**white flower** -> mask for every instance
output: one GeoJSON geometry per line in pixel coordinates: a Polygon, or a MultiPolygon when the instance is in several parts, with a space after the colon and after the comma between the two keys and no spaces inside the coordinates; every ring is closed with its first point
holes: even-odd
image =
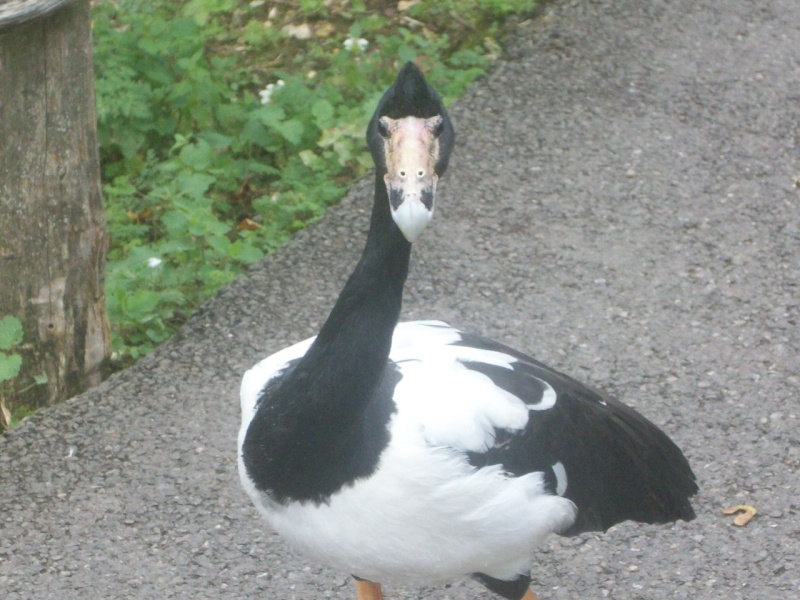
{"type": "Polygon", "coordinates": [[[155,257],[151,257],[146,261],[149,268],[153,268],[157,267],[163,263],[162,259],[155,257]]]}
{"type": "Polygon", "coordinates": [[[275,83],[271,83],[266,86],[265,89],[260,91],[259,95],[261,99],[261,103],[265,105],[269,104],[272,95],[276,89],[281,88],[285,86],[285,82],[280,79],[275,83]]]}
{"type": "Polygon", "coordinates": [[[352,51],[354,47],[357,47],[359,51],[364,52],[369,44],[368,40],[361,38],[357,39],[351,38],[347,38],[343,44],[347,51],[352,51]]]}

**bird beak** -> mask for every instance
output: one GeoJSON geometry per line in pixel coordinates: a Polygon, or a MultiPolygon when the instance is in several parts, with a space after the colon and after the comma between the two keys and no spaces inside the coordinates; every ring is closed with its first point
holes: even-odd
{"type": "Polygon", "coordinates": [[[384,176],[393,219],[407,240],[414,243],[433,216],[435,195],[438,178],[435,169],[439,154],[439,140],[438,135],[441,131],[442,117],[436,116],[427,119],[412,117],[397,119],[382,116],[379,121],[379,131],[384,140],[385,163],[387,170],[384,176]]]}

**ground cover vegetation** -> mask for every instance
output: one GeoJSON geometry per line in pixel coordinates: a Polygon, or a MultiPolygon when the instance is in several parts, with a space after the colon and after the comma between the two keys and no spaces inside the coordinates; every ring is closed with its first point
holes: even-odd
{"type": "Polygon", "coordinates": [[[373,0],[187,0],[104,0],[94,5],[93,26],[100,150],[110,243],[107,270],[107,300],[113,332],[113,352],[119,367],[128,364],[168,338],[204,299],[321,215],[344,194],[348,185],[371,166],[363,138],[363,128],[377,101],[403,61],[416,60],[448,102],[458,97],[473,80],[484,73],[498,53],[508,16],[525,17],[535,9],[536,0],[422,0],[399,3],[373,0]]]}
{"type": "Polygon", "coordinates": [[[7,315],[0,318],[0,432],[11,428],[32,412],[26,407],[22,407],[13,411],[6,405],[5,399],[12,392],[18,393],[23,392],[29,387],[46,383],[47,379],[46,373],[36,377],[24,387],[20,387],[20,383],[17,379],[22,365],[22,356],[18,351],[24,340],[24,331],[20,319],[7,315]]]}

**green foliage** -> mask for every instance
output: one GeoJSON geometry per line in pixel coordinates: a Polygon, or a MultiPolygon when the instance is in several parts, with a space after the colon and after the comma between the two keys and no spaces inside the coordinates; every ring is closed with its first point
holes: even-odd
{"type": "Polygon", "coordinates": [[[8,352],[23,341],[23,329],[22,324],[16,317],[10,316],[4,316],[0,321],[0,383],[12,380],[19,374],[22,362],[22,356],[15,352],[8,352]]]}
{"type": "Polygon", "coordinates": [[[8,354],[4,352],[0,352],[0,382],[7,381],[15,378],[19,373],[22,362],[21,355],[14,353],[8,354]]]}
{"type": "Polygon", "coordinates": [[[345,193],[348,183],[372,166],[363,139],[364,126],[383,90],[392,80],[399,65],[415,59],[448,102],[457,97],[492,63],[486,48],[492,46],[499,18],[529,10],[534,0],[423,0],[408,11],[420,26],[406,28],[404,16],[387,10],[379,0],[300,0],[284,3],[245,3],[234,0],[155,0],[145,3],[121,0],[97,3],[94,9],[94,46],[99,134],[110,245],[107,273],[107,294],[115,356],[122,361],[135,359],[169,337],[199,304],[246,267],[283,243],[293,233],[317,219],[345,193]],[[311,40],[294,39],[283,26],[305,23],[315,32],[311,40]]]}
{"type": "Polygon", "coordinates": [[[9,350],[23,341],[24,334],[22,324],[16,317],[10,316],[4,316],[0,321],[0,350],[9,350]]]}
{"type": "Polygon", "coordinates": [[[14,427],[18,422],[31,412],[25,408],[18,409],[13,413],[6,407],[5,400],[6,395],[12,392],[22,392],[36,385],[46,384],[48,380],[46,374],[35,376],[33,383],[22,389],[16,389],[15,381],[19,376],[22,364],[22,357],[15,349],[24,341],[24,332],[22,323],[18,318],[7,315],[0,319],[0,431],[14,427]]]}

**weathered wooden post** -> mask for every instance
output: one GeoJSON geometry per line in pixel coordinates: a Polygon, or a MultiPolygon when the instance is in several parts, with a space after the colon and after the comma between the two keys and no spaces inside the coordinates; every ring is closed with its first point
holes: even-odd
{"type": "Polygon", "coordinates": [[[100,382],[107,374],[110,351],[110,336],[105,307],[104,272],[106,241],[97,146],[89,0],[13,0],[0,3],[0,317],[14,315],[24,324],[24,341],[16,350],[23,359],[20,375],[0,387],[8,408],[42,406],[68,398],[100,382]],[[30,385],[41,373],[47,376],[47,384],[30,385]]]}

